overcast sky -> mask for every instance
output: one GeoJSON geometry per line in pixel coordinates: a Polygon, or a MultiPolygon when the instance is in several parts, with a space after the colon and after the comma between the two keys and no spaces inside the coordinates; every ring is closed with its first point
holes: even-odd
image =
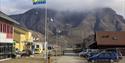
{"type": "MultiPolygon", "coordinates": [[[[80,11],[89,10],[100,7],[109,7],[113,9],[119,14],[125,17],[125,0],[47,0],[48,9],[49,8],[59,10],[67,10],[80,11]]],[[[10,15],[11,14],[19,14],[24,12],[30,9],[35,7],[39,7],[43,8],[46,7],[42,4],[43,5],[34,5],[32,4],[32,0],[0,0],[0,11],[4,12],[5,13],[10,15]]]]}

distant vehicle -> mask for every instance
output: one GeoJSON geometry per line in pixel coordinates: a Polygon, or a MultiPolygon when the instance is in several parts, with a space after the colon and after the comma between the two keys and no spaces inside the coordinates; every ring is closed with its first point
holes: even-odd
{"type": "Polygon", "coordinates": [[[57,46],[59,47],[53,47],[49,48],[51,47],[47,48],[49,49],[49,54],[53,56],[59,56],[63,55],[63,49],[62,51],[61,47],[57,46]]]}
{"type": "Polygon", "coordinates": [[[105,51],[116,52],[117,53],[118,59],[122,59],[122,54],[119,50],[115,49],[108,49],[105,51]]]}
{"type": "Polygon", "coordinates": [[[34,54],[35,53],[36,54],[40,54],[42,52],[41,48],[35,48],[34,54]]]}
{"type": "Polygon", "coordinates": [[[88,57],[88,61],[94,62],[97,61],[112,61],[110,62],[118,61],[120,56],[118,54],[116,51],[103,51],[99,53],[92,53],[94,52],[90,53],[90,55],[88,57]]]}
{"type": "Polygon", "coordinates": [[[34,48],[33,52],[36,54],[38,54],[42,53],[43,49],[43,44],[38,42],[39,43],[34,43],[34,48]]]}
{"type": "Polygon", "coordinates": [[[80,52],[79,55],[81,57],[85,57],[85,55],[90,51],[86,50],[84,50],[80,52]]]}
{"type": "Polygon", "coordinates": [[[83,50],[83,51],[79,53],[79,56],[87,58],[89,55],[90,57],[90,53],[93,52],[94,53],[95,52],[99,52],[99,50],[97,49],[87,49],[83,50]]]}
{"type": "Polygon", "coordinates": [[[59,56],[63,55],[63,51],[60,49],[55,49],[51,50],[50,54],[53,56],[59,56]]]}
{"type": "Polygon", "coordinates": [[[23,50],[21,53],[21,57],[24,57],[32,55],[32,51],[30,50],[23,50]]]}
{"type": "Polygon", "coordinates": [[[20,52],[18,48],[16,48],[15,51],[16,54],[19,54],[20,52]]]}

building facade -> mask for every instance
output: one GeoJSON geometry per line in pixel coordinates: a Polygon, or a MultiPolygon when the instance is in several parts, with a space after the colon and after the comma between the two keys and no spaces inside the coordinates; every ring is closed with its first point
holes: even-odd
{"type": "Polygon", "coordinates": [[[26,45],[30,44],[32,43],[33,41],[32,32],[29,31],[31,30],[29,30],[18,25],[14,27],[14,38],[15,44],[15,48],[20,51],[26,50],[26,48],[30,48],[31,48],[30,45],[29,46],[29,47],[26,45]]]}
{"type": "Polygon", "coordinates": [[[102,46],[106,46],[107,48],[107,46],[111,47],[115,46],[113,47],[125,47],[125,32],[124,31],[122,32],[96,32],[96,41],[97,45],[102,46]]]}
{"type": "Polygon", "coordinates": [[[84,39],[85,47],[86,48],[91,48],[91,49],[95,48],[98,49],[96,48],[102,49],[115,48],[120,51],[121,51],[122,55],[124,55],[125,57],[125,31],[117,32],[109,31],[105,31],[107,32],[96,32],[96,34],[94,35],[89,36],[88,38],[84,39]]]}
{"type": "Polygon", "coordinates": [[[5,14],[1,12],[0,13],[0,59],[3,59],[11,57],[11,55],[13,52],[13,36],[14,24],[19,24],[19,23],[9,17],[5,14]]]}
{"type": "Polygon", "coordinates": [[[85,39],[84,41],[86,44],[86,48],[90,47],[91,48],[120,48],[118,47],[122,48],[123,47],[124,49],[125,45],[125,31],[119,32],[114,32],[108,31],[106,32],[96,32],[95,35],[92,35],[85,39]]]}

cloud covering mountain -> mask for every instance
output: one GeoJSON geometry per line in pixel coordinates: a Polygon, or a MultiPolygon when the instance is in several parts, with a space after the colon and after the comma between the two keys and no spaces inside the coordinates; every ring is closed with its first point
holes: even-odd
{"type": "MultiPolygon", "coordinates": [[[[67,11],[65,10],[70,11],[81,11],[85,10],[84,11],[96,8],[100,8],[101,6],[101,8],[105,7],[109,7],[116,11],[117,13],[125,17],[125,11],[124,13],[125,9],[125,0],[47,0],[47,4],[48,8],[55,9],[53,10],[57,9],[55,10],[62,10],[60,11],[64,10],[67,11]]],[[[41,7],[39,8],[43,8],[46,6],[42,5],[34,5],[32,4],[32,0],[13,0],[15,1],[9,0],[0,0],[0,11],[2,11],[8,14],[17,14],[22,13],[32,8],[41,7]]]]}

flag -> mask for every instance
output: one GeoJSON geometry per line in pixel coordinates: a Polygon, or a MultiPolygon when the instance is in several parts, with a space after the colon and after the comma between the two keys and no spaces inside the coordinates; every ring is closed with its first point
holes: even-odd
{"type": "Polygon", "coordinates": [[[34,5],[37,4],[46,4],[46,0],[32,0],[34,5]]]}

